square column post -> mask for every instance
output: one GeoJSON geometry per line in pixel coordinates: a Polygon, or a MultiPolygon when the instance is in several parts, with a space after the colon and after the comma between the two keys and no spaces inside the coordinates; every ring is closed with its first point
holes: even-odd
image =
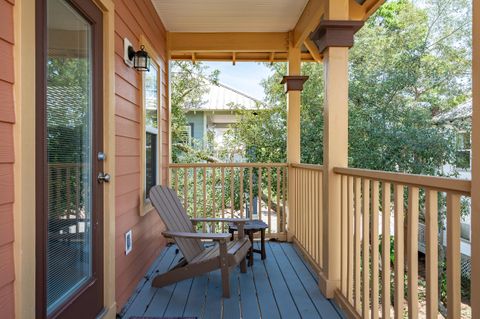
{"type": "Polygon", "coordinates": [[[348,47],[329,47],[323,52],[324,56],[325,99],[324,104],[324,153],[323,164],[324,168],[323,179],[323,254],[324,266],[319,283],[322,291],[327,298],[332,298],[335,290],[339,286],[341,264],[340,255],[341,227],[340,223],[341,197],[340,199],[341,178],[333,172],[333,167],[348,167],[348,47]]]}
{"type": "Polygon", "coordinates": [[[341,277],[341,177],[334,173],[334,167],[348,167],[348,64],[349,48],[353,45],[354,33],[363,26],[363,21],[349,21],[349,0],[328,0],[325,15],[312,39],[323,54],[324,72],[324,135],[323,146],[324,150],[323,165],[324,169],[323,174],[323,225],[322,233],[323,257],[324,264],[322,271],[319,275],[319,286],[324,295],[328,298],[333,298],[335,291],[339,286],[341,277]]]}
{"type": "MultiPolygon", "coordinates": [[[[288,164],[300,162],[300,114],[301,91],[293,90],[287,90],[287,162],[288,164]]],[[[287,224],[287,240],[291,242],[296,233],[295,216],[296,212],[293,208],[295,200],[294,195],[294,186],[292,174],[289,174],[288,188],[287,193],[288,204],[287,207],[287,215],[288,219],[287,224]]],[[[288,61],[288,76],[299,76],[301,73],[301,53],[300,48],[296,48],[291,45],[289,46],[288,61]]]]}
{"type": "Polygon", "coordinates": [[[472,318],[480,318],[480,0],[473,0],[473,47],[472,90],[473,95],[472,104],[472,178],[471,199],[472,203],[471,212],[471,229],[472,239],[471,260],[472,264],[471,273],[471,294],[472,318]]]}

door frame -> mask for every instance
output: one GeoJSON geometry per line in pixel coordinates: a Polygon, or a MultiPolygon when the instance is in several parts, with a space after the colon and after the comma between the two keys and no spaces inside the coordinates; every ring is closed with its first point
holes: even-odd
{"type": "MultiPolygon", "coordinates": [[[[36,283],[34,267],[37,253],[36,248],[36,229],[34,219],[36,197],[35,190],[36,181],[35,163],[36,99],[35,95],[36,81],[35,73],[36,67],[36,5],[39,0],[23,0],[15,3],[14,10],[14,62],[15,82],[14,87],[15,109],[14,143],[15,161],[14,165],[15,187],[14,220],[14,254],[16,279],[14,283],[15,305],[15,314],[20,318],[34,318],[36,314],[35,304],[36,300],[36,283]]],[[[104,311],[100,316],[104,318],[115,318],[116,313],[115,290],[115,119],[115,100],[114,81],[115,77],[114,4],[112,0],[93,0],[103,13],[103,123],[104,149],[108,157],[104,164],[104,170],[114,178],[104,188],[103,265],[104,272],[103,281],[104,293],[103,301],[104,311]]]]}

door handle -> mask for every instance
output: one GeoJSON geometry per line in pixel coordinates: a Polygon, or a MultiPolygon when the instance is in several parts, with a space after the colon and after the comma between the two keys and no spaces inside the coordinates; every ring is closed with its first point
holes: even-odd
{"type": "Polygon", "coordinates": [[[111,178],[111,177],[108,173],[100,172],[99,173],[97,177],[98,184],[99,183],[109,183],[111,178]]]}

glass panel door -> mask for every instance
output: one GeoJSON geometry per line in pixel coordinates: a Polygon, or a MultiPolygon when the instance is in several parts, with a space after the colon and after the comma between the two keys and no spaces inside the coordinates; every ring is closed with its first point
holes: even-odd
{"type": "Polygon", "coordinates": [[[93,108],[92,75],[92,25],[72,7],[69,2],[62,0],[47,0],[47,17],[46,98],[45,116],[46,124],[46,149],[48,196],[48,204],[46,256],[46,291],[47,314],[51,313],[77,293],[92,278],[93,266],[92,216],[94,207],[93,200],[93,172],[94,166],[92,156],[94,142],[92,122],[94,112],[93,108]]]}

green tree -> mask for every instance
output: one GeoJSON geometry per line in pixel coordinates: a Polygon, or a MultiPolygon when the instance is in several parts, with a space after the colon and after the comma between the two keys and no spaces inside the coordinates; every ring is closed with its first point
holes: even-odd
{"type": "MultiPolygon", "coordinates": [[[[349,164],[353,167],[426,174],[435,174],[442,165],[453,160],[454,145],[449,133],[434,125],[432,118],[441,111],[451,109],[468,98],[470,93],[469,73],[470,57],[468,46],[470,32],[469,25],[464,17],[470,9],[466,1],[426,1],[417,6],[406,0],[389,1],[371,18],[357,35],[355,45],[350,52],[349,133],[349,164]]],[[[287,72],[285,63],[278,63],[271,66],[274,74],[263,82],[271,110],[259,111],[257,117],[245,113],[243,119],[231,133],[232,144],[244,143],[248,161],[285,161],[286,101],[283,86],[279,84],[282,76],[287,72]]],[[[302,162],[321,164],[323,156],[323,64],[302,63],[302,74],[310,76],[302,93],[301,134],[302,162]]]]}

